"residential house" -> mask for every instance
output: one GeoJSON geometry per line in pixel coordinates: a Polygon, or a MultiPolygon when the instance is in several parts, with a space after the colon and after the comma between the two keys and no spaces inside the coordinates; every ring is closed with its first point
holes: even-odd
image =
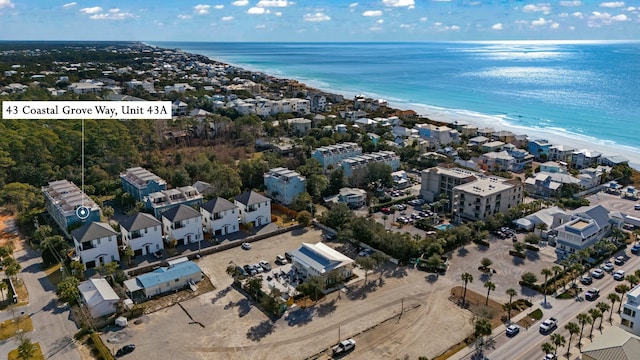
{"type": "Polygon", "coordinates": [[[164,190],[157,192],[151,193],[144,199],[146,208],[152,211],[155,217],[159,219],[163,212],[167,211],[180,205],[187,205],[193,207],[197,207],[203,202],[203,196],[192,186],[187,186],[174,189],[164,190]]]}
{"type": "Polygon", "coordinates": [[[500,149],[506,144],[500,141],[491,141],[485,143],[481,145],[481,150],[483,153],[492,152],[498,151],[500,149]]]}
{"type": "Polygon", "coordinates": [[[490,140],[486,137],[482,136],[478,136],[471,138],[468,142],[468,146],[481,146],[489,141],[490,140]]]}
{"type": "Polygon", "coordinates": [[[218,197],[208,201],[199,208],[202,215],[205,231],[214,235],[226,235],[239,231],[239,211],[238,206],[223,198],[218,197]]]}
{"type": "Polygon", "coordinates": [[[404,189],[411,186],[411,182],[408,177],[407,173],[403,170],[399,170],[399,171],[392,172],[391,176],[392,176],[394,184],[394,188],[397,189],[404,189]]]}
{"type": "Polygon", "coordinates": [[[162,213],[162,222],[165,235],[170,243],[175,241],[175,245],[183,245],[200,242],[203,238],[202,215],[199,211],[185,205],[179,205],[168,210],[162,213]]]}
{"type": "Polygon", "coordinates": [[[188,107],[188,104],[185,103],[179,100],[175,100],[172,104],[172,116],[186,116],[188,107]]]}
{"type": "Polygon", "coordinates": [[[302,99],[295,98],[291,99],[290,98],[291,106],[291,112],[295,113],[300,116],[302,116],[306,115],[310,113],[310,101],[306,99],[302,99]]]}
{"type": "Polygon", "coordinates": [[[133,197],[136,201],[141,202],[151,193],[153,193],[166,190],[167,186],[166,181],[155,174],[141,167],[128,168],[125,173],[120,174],[122,189],[133,197]]]}
{"type": "Polygon", "coordinates": [[[433,202],[438,200],[443,197],[451,201],[453,194],[453,188],[459,185],[472,182],[476,180],[479,174],[475,172],[455,167],[438,166],[422,170],[421,175],[421,182],[420,197],[428,202],[433,202]]]}
{"type": "Polygon", "coordinates": [[[577,208],[568,218],[559,217],[560,225],[554,227],[555,239],[557,243],[556,252],[558,259],[562,260],[571,254],[590,247],[607,236],[610,232],[613,226],[619,227],[624,221],[621,215],[615,212],[611,212],[599,204],[594,206],[577,208]]]}
{"type": "Polygon", "coordinates": [[[310,100],[311,102],[311,111],[318,112],[323,112],[326,110],[327,104],[327,100],[325,96],[320,94],[317,94],[312,96],[310,100]]]}
{"type": "Polygon", "coordinates": [[[378,151],[380,152],[369,153],[358,156],[347,158],[341,161],[341,166],[344,172],[344,178],[349,179],[355,184],[360,184],[363,182],[367,167],[372,164],[377,163],[382,163],[388,165],[391,169],[391,171],[395,171],[399,168],[400,162],[399,156],[394,151],[378,151]]]}
{"type": "Polygon", "coordinates": [[[549,151],[552,145],[549,141],[544,139],[529,141],[527,145],[527,149],[530,154],[534,155],[536,159],[549,158],[549,151]]]}
{"type": "Polygon", "coordinates": [[[316,148],[312,153],[312,157],[318,160],[321,164],[324,171],[326,171],[335,167],[343,161],[344,159],[360,155],[362,155],[362,148],[355,143],[347,142],[348,143],[343,143],[316,148]]]}
{"type": "Polygon", "coordinates": [[[74,243],[76,255],[80,257],[80,262],[88,269],[103,265],[120,260],[118,249],[117,237],[117,233],[109,224],[98,222],[92,222],[86,224],[79,228],[71,232],[74,243]]]}
{"type": "Polygon", "coordinates": [[[479,161],[478,165],[485,171],[512,171],[514,167],[515,160],[513,156],[509,155],[506,151],[500,151],[498,152],[491,152],[483,154],[479,157],[479,161]]]}
{"type": "Polygon", "coordinates": [[[601,153],[585,149],[580,149],[582,150],[577,150],[572,153],[571,164],[574,169],[583,169],[589,167],[598,163],[598,161],[602,154],[601,153]]]}
{"type": "Polygon", "coordinates": [[[50,181],[47,187],[42,187],[42,191],[45,197],[45,208],[49,214],[65,235],[69,236],[69,229],[82,222],[93,222],[100,221],[101,210],[99,206],[87,195],[83,192],[74,184],[67,180],[50,181]],[[77,211],[82,206],[90,212],[85,218],[84,214],[82,219],[78,216],[77,211]]]}
{"type": "Polygon", "coordinates": [[[513,221],[513,223],[519,228],[528,231],[534,231],[539,234],[544,239],[546,239],[548,234],[552,229],[554,222],[554,215],[559,214],[568,215],[565,211],[557,206],[551,206],[553,207],[544,208],[534,213],[513,221]],[[544,224],[545,229],[536,229],[539,224],[544,224]]]}
{"type": "Polygon", "coordinates": [[[484,128],[479,128],[477,131],[476,136],[481,136],[489,138],[491,138],[493,134],[496,130],[492,128],[488,127],[484,128]]]}
{"type": "Polygon", "coordinates": [[[201,270],[197,264],[191,261],[183,261],[187,259],[185,258],[173,262],[167,267],[161,267],[150,272],[125,281],[125,287],[132,296],[136,293],[140,293],[147,298],[183,289],[202,280],[204,276],[201,270]]]}
{"type": "Polygon", "coordinates": [[[446,126],[439,126],[431,124],[416,124],[415,127],[418,131],[418,135],[424,139],[428,140],[436,146],[445,146],[451,143],[458,143],[460,140],[460,134],[458,130],[452,129],[446,126]]]}
{"type": "Polygon", "coordinates": [[[567,171],[566,166],[554,161],[547,161],[547,162],[540,164],[539,170],[540,172],[557,173],[566,173],[567,171]]]}
{"type": "Polygon", "coordinates": [[[305,191],[306,185],[306,178],[295,171],[280,167],[269,170],[270,171],[264,174],[264,184],[266,188],[266,195],[279,203],[286,205],[290,205],[299,195],[305,191]]]}
{"type": "Polygon", "coordinates": [[[120,301],[120,298],[109,284],[106,279],[102,278],[90,279],[80,283],[78,287],[83,302],[87,308],[91,317],[95,319],[100,317],[109,315],[115,313],[117,310],[117,305],[120,301]]]}
{"type": "MultiPolygon", "coordinates": [[[[640,351],[640,338],[636,333],[628,331],[626,326],[620,325],[620,327],[614,326],[608,327],[595,337],[593,341],[589,343],[580,349],[580,356],[582,360],[636,360],[640,351]]],[[[605,313],[603,316],[607,316],[605,313]]]]}
{"type": "Polygon", "coordinates": [[[524,187],[518,178],[511,180],[495,177],[478,176],[477,180],[469,183],[459,185],[453,188],[453,203],[452,207],[453,217],[458,219],[458,223],[463,218],[473,221],[484,220],[490,215],[494,215],[498,213],[505,213],[510,209],[522,203],[524,196],[524,187]]]}
{"type": "MultiPolygon", "coordinates": [[[[640,285],[637,285],[626,294],[626,301],[623,306],[623,309],[621,313],[621,321],[620,328],[629,332],[637,336],[640,336],[640,285]]],[[[639,346],[636,354],[640,354],[640,346],[639,346]]]]}
{"type": "Polygon", "coordinates": [[[102,82],[94,81],[80,81],[82,82],[73,83],[68,86],[68,90],[72,91],[76,94],[85,94],[92,93],[96,94],[102,92],[104,85],[102,82]]]}
{"type": "Polygon", "coordinates": [[[548,173],[540,172],[534,177],[527,178],[525,181],[525,188],[527,192],[534,196],[539,197],[545,198],[554,197],[559,197],[562,185],[562,183],[554,181],[552,176],[548,173]]]}
{"type": "Polygon", "coordinates": [[[601,184],[603,175],[609,172],[611,168],[604,166],[597,166],[596,168],[588,167],[590,168],[581,169],[577,177],[580,182],[579,185],[586,189],[590,189],[597,186],[601,184]]]}
{"type": "Polygon", "coordinates": [[[216,188],[209,183],[201,181],[196,181],[192,186],[201,194],[202,194],[205,199],[208,195],[212,195],[216,193],[216,188]]]}
{"type": "Polygon", "coordinates": [[[617,165],[626,164],[630,163],[629,162],[629,161],[626,157],[617,155],[614,155],[610,156],[603,156],[599,158],[599,163],[600,165],[613,167],[617,165]]]}
{"type": "Polygon", "coordinates": [[[478,128],[477,126],[468,124],[461,127],[460,131],[462,136],[469,138],[477,136],[478,128]]]}
{"type": "Polygon", "coordinates": [[[565,145],[553,145],[549,147],[548,154],[548,160],[561,162],[568,163],[571,161],[572,153],[576,150],[565,145]]]}
{"type": "Polygon", "coordinates": [[[311,129],[312,120],[303,118],[293,118],[295,119],[290,119],[286,120],[290,127],[296,135],[302,137],[306,135],[311,129]]]}
{"type": "Polygon", "coordinates": [[[302,243],[298,249],[291,252],[292,260],[292,267],[302,274],[302,278],[306,278],[318,276],[325,278],[331,271],[338,271],[344,280],[351,277],[353,268],[355,261],[321,242],[313,244],[307,243],[302,243]]]}
{"type": "Polygon", "coordinates": [[[130,247],[133,251],[135,256],[146,255],[160,251],[164,249],[162,227],[162,223],[151,215],[144,213],[139,213],[132,216],[126,217],[119,222],[122,238],[122,243],[130,247]]]}
{"type": "Polygon", "coordinates": [[[235,197],[234,202],[239,209],[240,222],[247,225],[250,224],[253,226],[260,226],[265,225],[271,222],[271,200],[268,198],[253,191],[247,191],[235,197]]]}
{"type": "Polygon", "coordinates": [[[173,85],[168,85],[164,86],[164,93],[167,94],[171,92],[175,92],[182,93],[189,91],[194,91],[195,89],[196,88],[192,86],[187,83],[176,83],[173,85]]]}
{"type": "Polygon", "coordinates": [[[504,143],[511,143],[515,140],[515,136],[517,136],[513,133],[514,132],[502,130],[504,131],[497,131],[493,133],[492,132],[491,139],[494,141],[500,141],[504,143]]]}
{"type": "Polygon", "coordinates": [[[526,167],[531,166],[533,162],[534,156],[528,153],[526,150],[517,148],[514,144],[505,144],[502,149],[508,153],[514,159],[511,167],[511,171],[518,172],[522,172],[526,167]]]}
{"type": "Polygon", "coordinates": [[[367,195],[366,191],[362,189],[356,188],[351,188],[345,187],[340,189],[339,194],[325,198],[324,199],[325,202],[342,203],[346,204],[350,209],[356,209],[366,205],[367,195]]]}

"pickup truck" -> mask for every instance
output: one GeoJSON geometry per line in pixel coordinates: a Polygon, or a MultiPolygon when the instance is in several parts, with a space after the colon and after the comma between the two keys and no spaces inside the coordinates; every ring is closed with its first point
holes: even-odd
{"type": "Polygon", "coordinates": [[[543,333],[548,333],[552,331],[557,327],[558,321],[555,317],[551,317],[546,320],[540,325],[540,332],[543,333]]]}
{"type": "Polygon", "coordinates": [[[337,345],[332,348],[333,355],[339,355],[344,354],[354,349],[356,344],[355,340],[353,339],[348,339],[343,341],[342,341],[337,345]]]}

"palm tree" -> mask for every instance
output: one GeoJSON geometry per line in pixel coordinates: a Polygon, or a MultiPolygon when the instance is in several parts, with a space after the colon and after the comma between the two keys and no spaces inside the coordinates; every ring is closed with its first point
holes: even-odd
{"type": "Polygon", "coordinates": [[[589,335],[589,339],[592,339],[592,333],[595,326],[595,323],[596,319],[600,318],[604,315],[603,314],[598,308],[593,308],[588,310],[590,317],[591,315],[592,320],[591,327],[589,335]]]}
{"type": "Polygon", "coordinates": [[[604,302],[599,302],[596,306],[597,309],[601,311],[602,315],[600,318],[601,319],[598,329],[601,330],[602,328],[602,323],[604,318],[604,314],[608,311],[609,311],[611,307],[606,303],[604,302]]]}
{"type": "Polygon", "coordinates": [[[558,333],[555,333],[551,335],[550,339],[555,346],[555,348],[554,353],[557,354],[558,350],[558,348],[565,345],[566,341],[565,337],[558,333]]]}
{"type": "Polygon", "coordinates": [[[387,228],[386,223],[388,219],[388,215],[384,214],[382,217],[382,218],[384,222],[384,226],[385,230],[387,228]]]}
{"type": "Polygon", "coordinates": [[[549,354],[554,352],[554,346],[552,343],[546,342],[541,345],[542,350],[545,354],[549,354]]]}
{"type": "Polygon", "coordinates": [[[621,312],[622,302],[623,299],[626,294],[631,288],[626,284],[622,284],[618,286],[616,290],[620,291],[621,295],[620,296],[619,309],[616,311],[619,313],[621,312]]]}
{"type": "Polygon", "coordinates": [[[464,283],[464,287],[463,296],[462,306],[465,307],[466,301],[466,295],[467,285],[469,282],[473,282],[473,277],[470,273],[466,272],[462,274],[461,275],[461,279],[464,283]]]}
{"type": "Polygon", "coordinates": [[[546,268],[541,270],[541,275],[545,276],[544,277],[544,287],[543,292],[544,290],[544,303],[547,304],[547,283],[548,277],[552,275],[554,273],[549,269],[546,268]]]}
{"type": "Polygon", "coordinates": [[[640,284],[640,278],[634,274],[630,274],[625,277],[625,280],[630,283],[630,288],[634,288],[639,282],[640,284]]]}
{"type": "Polygon", "coordinates": [[[580,332],[580,328],[579,325],[574,322],[570,322],[565,325],[565,329],[570,333],[570,335],[567,347],[567,352],[566,354],[568,358],[570,354],[571,343],[573,335],[574,335],[580,332]]]}
{"type": "Polygon", "coordinates": [[[33,358],[34,355],[36,351],[36,346],[29,338],[26,338],[22,339],[19,346],[18,347],[18,358],[22,360],[27,360],[33,358]]]}
{"type": "Polygon", "coordinates": [[[611,301],[611,308],[609,320],[610,324],[612,321],[612,315],[615,302],[619,301],[621,300],[618,294],[614,293],[610,293],[607,298],[611,301]]]}
{"type": "Polygon", "coordinates": [[[581,341],[583,336],[583,332],[585,325],[593,323],[593,319],[591,317],[588,313],[581,313],[577,315],[577,319],[579,323],[580,327],[580,333],[578,347],[581,348],[581,341]]]}
{"type": "Polygon", "coordinates": [[[512,298],[516,296],[517,296],[517,291],[511,287],[504,292],[509,296],[508,311],[508,316],[509,324],[511,321],[511,316],[512,298]]]}
{"type": "Polygon", "coordinates": [[[640,269],[637,269],[634,273],[635,276],[640,279],[640,269]]]}
{"type": "Polygon", "coordinates": [[[485,306],[488,306],[489,295],[491,291],[495,290],[496,286],[493,282],[489,281],[488,281],[484,283],[484,287],[488,289],[487,291],[487,295],[486,299],[485,306]]]}

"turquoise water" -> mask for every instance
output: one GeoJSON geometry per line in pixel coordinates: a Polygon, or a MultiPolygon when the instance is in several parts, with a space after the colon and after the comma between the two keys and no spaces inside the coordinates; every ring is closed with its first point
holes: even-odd
{"type": "Polygon", "coordinates": [[[370,43],[175,43],[152,44],[202,54],[218,60],[278,76],[297,79],[319,88],[352,96],[360,93],[389,100],[393,106],[413,109],[433,119],[453,122],[458,121],[507,129],[536,138],[543,138],[581,148],[589,148],[613,155],[623,155],[640,165],[640,94],[637,87],[640,82],[640,42],[504,42],[370,43]]]}
{"type": "Polygon", "coordinates": [[[445,231],[449,229],[454,227],[453,225],[449,224],[441,224],[433,227],[437,229],[438,230],[445,231]]]}

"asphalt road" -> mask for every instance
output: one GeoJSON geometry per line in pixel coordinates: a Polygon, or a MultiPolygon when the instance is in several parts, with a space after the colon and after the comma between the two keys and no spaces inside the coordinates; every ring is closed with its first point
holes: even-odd
{"type": "MultiPolygon", "coordinates": [[[[559,320],[558,328],[552,333],[544,335],[539,333],[539,321],[531,329],[521,329],[521,333],[510,339],[503,333],[495,338],[494,350],[485,351],[486,356],[492,359],[520,359],[527,360],[541,358],[545,355],[541,352],[541,343],[550,342],[550,334],[559,333],[563,335],[568,342],[570,334],[563,327],[570,322],[577,322],[576,316],[580,313],[585,312],[594,307],[600,301],[611,304],[607,297],[609,293],[614,292],[614,287],[624,282],[615,281],[610,273],[601,279],[594,279],[593,284],[588,286],[580,285],[585,291],[592,287],[600,288],[600,297],[593,301],[559,300],[547,295],[548,307],[543,307],[543,320],[552,316],[559,320]]],[[[615,266],[615,270],[622,269],[628,274],[632,273],[640,267],[640,257],[632,254],[627,250],[626,254],[631,257],[623,266],[615,266]]],[[[578,341],[579,334],[572,339],[572,359],[579,353],[575,347],[578,341]]],[[[615,303],[613,320],[619,322],[619,316],[616,312],[620,303],[615,303]]],[[[557,349],[559,354],[564,354],[567,346],[557,349]]],[[[586,335],[590,329],[590,325],[586,325],[584,330],[586,335]]],[[[600,333],[596,329],[593,334],[595,339],[600,333]]],[[[608,318],[608,312],[604,318],[604,324],[608,318]]],[[[589,340],[583,339],[583,345],[589,340]]],[[[614,257],[623,253],[619,251],[614,257]]]]}

